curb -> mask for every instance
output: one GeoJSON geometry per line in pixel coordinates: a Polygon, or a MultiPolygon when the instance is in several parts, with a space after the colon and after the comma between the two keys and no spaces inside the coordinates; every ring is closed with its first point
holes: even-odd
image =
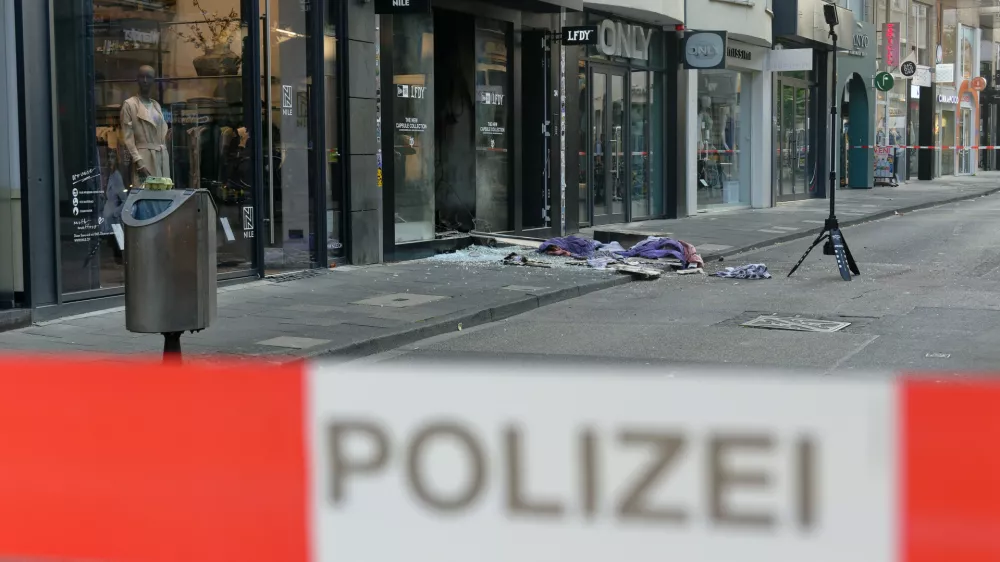
{"type": "Polygon", "coordinates": [[[331,357],[358,358],[388,351],[425,339],[456,331],[459,324],[465,329],[502,320],[559,302],[572,299],[597,291],[634,282],[632,275],[616,275],[609,278],[591,283],[561,289],[536,295],[528,295],[512,302],[473,312],[460,312],[429,320],[427,324],[397,332],[379,336],[363,341],[341,346],[316,350],[295,359],[305,359],[331,357]]]}

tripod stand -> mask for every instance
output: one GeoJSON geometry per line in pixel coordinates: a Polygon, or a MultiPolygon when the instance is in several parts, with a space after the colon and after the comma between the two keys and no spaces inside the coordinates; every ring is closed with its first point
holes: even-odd
{"type": "Polygon", "coordinates": [[[812,244],[788,273],[788,278],[795,272],[814,248],[824,241],[823,254],[835,256],[841,276],[846,281],[851,281],[851,274],[860,275],[859,269],[842,234],[835,212],[836,176],[835,165],[837,154],[836,134],[839,129],[837,122],[837,103],[838,99],[836,83],[837,71],[837,35],[834,29],[839,22],[835,6],[827,4],[824,8],[826,21],[830,28],[829,34],[832,38],[833,50],[831,97],[830,149],[829,198],[829,216],[824,222],[823,228],[812,244]]]}

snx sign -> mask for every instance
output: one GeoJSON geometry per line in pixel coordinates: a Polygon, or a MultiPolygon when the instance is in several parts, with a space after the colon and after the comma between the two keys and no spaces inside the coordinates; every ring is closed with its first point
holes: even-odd
{"type": "Polygon", "coordinates": [[[683,50],[683,64],[685,69],[708,69],[725,68],[726,57],[727,31],[698,31],[689,33],[684,37],[683,50]]]}

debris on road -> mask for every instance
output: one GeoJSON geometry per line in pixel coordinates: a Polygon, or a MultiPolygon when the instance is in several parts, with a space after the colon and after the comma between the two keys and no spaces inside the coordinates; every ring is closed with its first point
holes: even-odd
{"type": "Polygon", "coordinates": [[[772,277],[765,264],[750,264],[734,267],[727,267],[723,270],[711,274],[716,277],[734,279],[769,279],[772,277]]]}
{"type": "Polygon", "coordinates": [[[553,267],[549,264],[529,259],[522,255],[513,252],[504,257],[502,264],[507,265],[524,266],[533,267],[549,268],[553,267]]]}

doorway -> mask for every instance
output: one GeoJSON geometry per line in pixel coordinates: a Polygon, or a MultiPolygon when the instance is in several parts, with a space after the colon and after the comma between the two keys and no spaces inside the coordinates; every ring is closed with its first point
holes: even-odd
{"type": "Polygon", "coordinates": [[[865,83],[859,75],[854,74],[845,87],[841,104],[843,119],[843,136],[841,144],[840,186],[854,188],[870,188],[869,175],[872,167],[869,163],[869,148],[858,148],[867,145],[870,125],[868,95],[865,83]]]}
{"type": "Polygon", "coordinates": [[[335,246],[330,253],[335,256],[343,246],[340,242],[339,189],[325,185],[327,174],[338,174],[339,168],[325,170],[328,139],[320,136],[321,118],[337,113],[329,104],[337,98],[320,99],[316,97],[317,85],[323,82],[331,91],[336,89],[336,76],[324,75],[324,66],[333,68],[336,54],[335,31],[315,18],[324,10],[304,11],[295,0],[260,0],[263,51],[261,76],[263,136],[263,225],[265,274],[323,266],[318,237],[323,236],[317,226],[321,218],[333,241],[323,240],[323,247],[335,246]],[[326,186],[333,204],[338,206],[334,213],[318,212],[321,185],[326,186]]]}
{"type": "Polygon", "coordinates": [[[629,204],[629,191],[626,181],[629,177],[629,154],[626,117],[628,113],[628,101],[625,96],[629,86],[626,69],[596,64],[590,66],[590,97],[588,110],[589,134],[587,141],[587,157],[588,183],[592,188],[587,190],[593,226],[626,221],[626,209],[629,204]]]}
{"type": "Polygon", "coordinates": [[[973,117],[971,108],[961,107],[959,114],[959,145],[956,150],[958,162],[958,175],[969,175],[973,174],[974,170],[971,146],[975,145],[973,134],[974,130],[973,117]]]}
{"type": "Polygon", "coordinates": [[[810,112],[810,83],[805,80],[782,76],[777,80],[774,113],[775,118],[774,143],[776,147],[774,164],[777,201],[791,201],[809,197],[809,186],[813,178],[812,161],[809,142],[810,112]]]}

